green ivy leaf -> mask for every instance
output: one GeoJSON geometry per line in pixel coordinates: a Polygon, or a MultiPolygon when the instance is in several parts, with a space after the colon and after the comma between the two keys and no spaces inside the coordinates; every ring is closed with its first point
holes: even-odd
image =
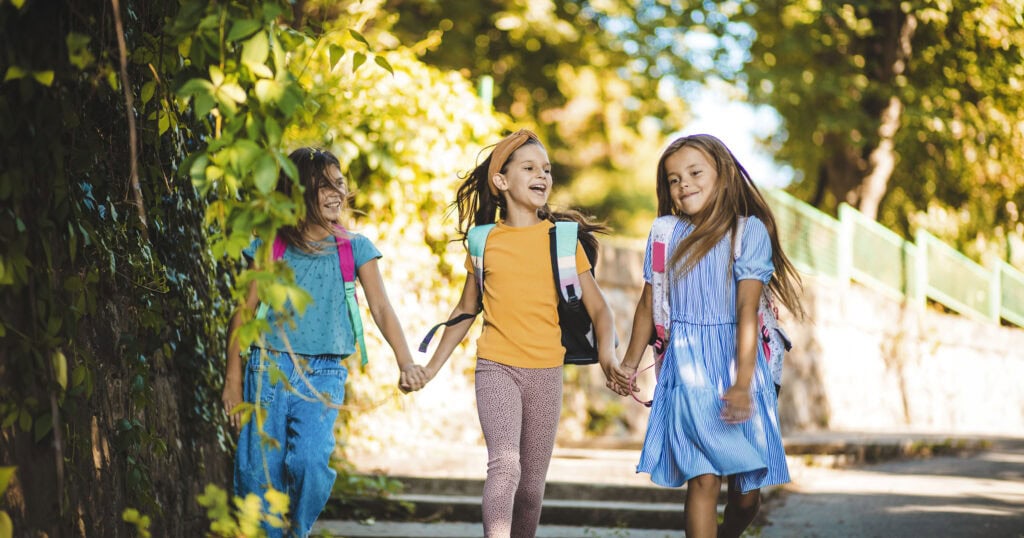
{"type": "Polygon", "coordinates": [[[258,190],[263,194],[268,194],[273,191],[276,186],[279,174],[279,170],[275,161],[272,155],[268,153],[265,153],[256,160],[254,175],[254,183],[258,190]]]}
{"type": "Polygon", "coordinates": [[[351,36],[365,45],[366,45],[369,49],[370,45],[366,38],[354,29],[348,29],[351,36]]]}
{"type": "Polygon", "coordinates": [[[13,534],[13,525],[12,521],[6,511],[0,511],[0,538],[12,538],[13,534]]]}
{"type": "Polygon", "coordinates": [[[226,38],[228,41],[232,42],[246,38],[262,28],[262,24],[260,21],[251,19],[245,19],[234,22],[226,38]]]}
{"type": "Polygon", "coordinates": [[[148,103],[154,95],[156,86],[154,81],[147,81],[142,87],[140,93],[140,99],[142,104],[144,105],[148,103]]]}
{"type": "Polygon", "coordinates": [[[387,71],[394,76],[394,71],[392,67],[388,61],[384,57],[379,55],[375,55],[374,60],[377,65],[381,67],[387,71]]]}
{"type": "Polygon", "coordinates": [[[11,65],[13,66],[9,66],[4,78],[4,82],[15,80],[22,78],[28,75],[28,71],[16,65],[11,65]]]}
{"type": "Polygon", "coordinates": [[[356,52],[353,57],[353,72],[359,69],[365,62],[367,58],[365,54],[360,52],[356,52]]]}
{"type": "Polygon", "coordinates": [[[57,350],[52,356],[51,360],[53,364],[55,379],[62,389],[66,390],[67,386],[67,358],[61,350],[57,350]]]}
{"type": "Polygon", "coordinates": [[[66,44],[68,51],[69,62],[80,70],[85,70],[95,62],[95,57],[87,47],[92,37],[74,32],[70,32],[66,37],[66,44]]]}
{"type": "Polygon", "coordinates": [[[341,46],[336,44],[331,44],[328,48],[328,53],[329,63],[332,70],[341,59],[345,53],[345,49],[341,46]]]}
{"type": "Polygon", "coordinates": [[[273,73],[266,64],[269,54],[269,44],[266,32],[259,32],[244,44],[242,55],[242,61],[252,72],[258,76],[266,78],[273,78],[273,73]]]}
{"type": "Polygon", "coordinates": [[[0,495],[4,494],[9,486],[9,483],[14,474],[16,467],[14,466],[4,466],[0,468],[0,495]]]}
{"type": "Polygon", "coordinates": [[[37,418],[34,422],[34,430],[33,435],[36,443],[40,442],[45,436],[51,432],[53,428],[51,413],[47,413],[37,418]]]}

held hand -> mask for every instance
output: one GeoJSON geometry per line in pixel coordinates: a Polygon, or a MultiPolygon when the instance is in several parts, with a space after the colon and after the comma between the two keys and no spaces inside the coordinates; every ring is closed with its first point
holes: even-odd
{"type": "Polygon", "coordinates": [[[399,387],[404,393],[420,390],[424,387],[429,378],[425,370],[422,366],[415,364],[409,364],[402,368],[400,376],[399,387]]]}
{"type": "Polygon", "coordinates": [[[228,423],[236,430],[240,428],[241,420],[239,413],[232,413],[232,410],[238,405],[243,402],[242,389],[242,385],[241,381],[229,377],[225,381],[225,385],[222,395],[222,400],[226,414],[228,415],[228,423]]]}
{"type": "Polygon", "coordinates": [[[637,366],[629,366],[624,363],[620,363],[618,367],[614,372],[615,376],[613,379],[615,383],[623,387],[628,387],[632,393],[640,390],[636,387],[634,378],[637,371],[637,366]]]}
{"type": "Polygon", "coordinates": [[[726,422],[730,424],[737,424],[742,423],[750,418],[752,410],[752,405],[749,388],[733,385],[725,394],[722,398],[724,402],[721,412],[721,418],[726,422]]]}
{"type": "Polygon", "coordinates": [[[622,396],[626,396],[630,394],[630,390],[628,381],[623,384],[622,379],[628,379],[628,375],[622,371],[617,361],[613,359],[600,360],[601,367],[606,379],[606,387],[622,396]]]}

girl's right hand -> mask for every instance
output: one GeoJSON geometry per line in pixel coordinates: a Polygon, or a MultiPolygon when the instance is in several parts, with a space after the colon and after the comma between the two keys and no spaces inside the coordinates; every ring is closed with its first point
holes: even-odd
{"type": "Polygon", "coordinates": [[[400,376],[399,385],[400,390],[406,393],[419,390],[423,388],[429,380],[426,370],[422,366],[415,364],[410,364],[402,368],[400,376]]]}
{"type": "Polygon", "coordinates": [[[232,413],[233,409],[244,401],[242,394],[242,384],[240,380],[234,379],[229,376],[225,381],[225,386],[222,393],[222,400],[229,424],[236,430],[240,428],[241,422],[241,418],[239,413],[232,413]]]}
{"type": "Polygon", "coordinates": [[[639,390],[635,385],[635,377],[637,370],[637,366],[629,366],[624,363],[620,363],[617,369],[613,370],[613,381],[620,386],[628,388],[630,392],[635,392],[639,390]]]}

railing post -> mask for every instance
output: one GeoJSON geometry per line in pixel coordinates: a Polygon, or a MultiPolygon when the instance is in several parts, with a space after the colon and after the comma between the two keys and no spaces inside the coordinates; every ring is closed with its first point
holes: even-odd
{"type": "Polygon", "coordinates": [[[489,75],[484,75],[479,78],[477,90],[479,98],[484,102],[489,109],[493,108],[493,91],[494,79],[489,75]]]}
{"type": "Polygon", "coordinates": [[[929,234],[922,229],[918,229],[915,234],[914,279],[914,284],[911,296],[913,300],[912,302],[924,308],[927,304],[928,272],[927,262],[928,254],[928,249],[927,245],[929,238],[929,234]]]}
{"type": "Polygon", "coordinates": [[[844,284],[848,284],[852,276],[852,270],[854,251],[854,242],[856,210],[846,203],[841,203],[838,210],[839,225],[837,256],[837,279],[844,284]]]}
{"type": "Polygon", "coordinates": [[[1001,282],[1001,265],[997,262],[993,268],[990,286],[990,294],[989,315],[999,325],[1001,318],[1001,305],[1002,301],[1001,282]]]}

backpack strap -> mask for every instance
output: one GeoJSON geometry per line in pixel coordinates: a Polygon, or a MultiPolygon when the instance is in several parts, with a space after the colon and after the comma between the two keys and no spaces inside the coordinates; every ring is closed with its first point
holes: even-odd
{"type": "Polygon", "coordinates": [[[669,246],[676,226],[681,219],[673,215],[668,215],[657,218],[654,222],[651,230],[652,291],[652,312],[655,331],[652,341],[656,357],[656,362],[662,358],[665,352],[671,325],[670,296],[668,268],[669,246]]]}
{"type": "Polygon", "coordinates": [[[551,249],[552,270],[561,301],[574,310],[580,308],[582,291],[576,264],[576,253],[578,241],[578,223],[574,221],[558,221],[549,233],[551,249]]]}
{"type": "Polygon", "coordinates": [[[347,311],[359,346],[361,365],[365,366],[368,361],[367,351],[365,343],[364,330],[358,305],[355,286],[356,273],[353,248],[347,233],[341,226],[336,227],[343,233],[335,236],[339,257],[339,264],[344,284],[347,311]]]}
{"type": "MultiPolygon", "coordinates": [[[[495,224],[486,224],[472,227],[466,234],[469,253],[474,270],[474,275],[477,282],[479,291],[478,312],[482,309],[484,287],[484,253],[487,239],[495,224]]],[[[418,348],[418,352],[425,353],[433,336],[442,326],[449,327],[475,317],[476,314],[463,313],[449,320],[433,325],[421,342],[418,348]]]]}

